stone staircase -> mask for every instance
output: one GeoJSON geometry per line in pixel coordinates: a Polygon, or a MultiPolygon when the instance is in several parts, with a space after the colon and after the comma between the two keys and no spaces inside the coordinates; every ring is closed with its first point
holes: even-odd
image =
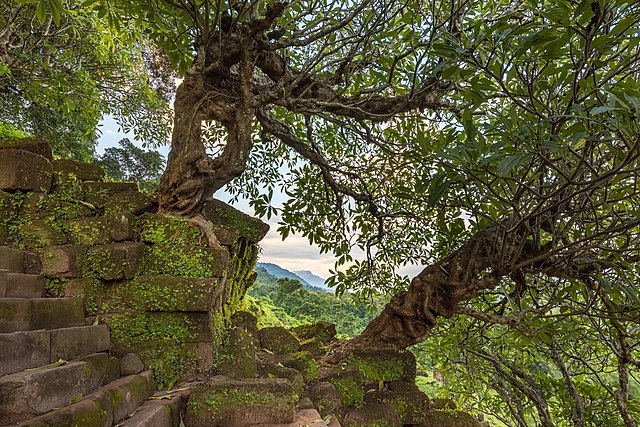
{"type": "Polygon", "coordinates": [[[55,425],[82,426],[179,426],[189,387],[181,387],[178,392],[151,397],[156,391],[151,371],[142,369],[142,364],[135,370],[123,365],[121,378],[121,361],[107,354],[111,344],[107,325],[86,323],[82,300],[78,298],[45,298],[45,277],[24,273],[25,251],[0,245],[0,425],[39,426],[55,425]]]}

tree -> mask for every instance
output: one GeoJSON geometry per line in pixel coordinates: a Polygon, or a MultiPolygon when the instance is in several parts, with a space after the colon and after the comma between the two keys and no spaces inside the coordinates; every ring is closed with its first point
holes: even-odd
{"type": "Polygon", "coordinates": [[[142,190],[150,193],[154,191],[158,184],[160,176],[164,167],[164,158],[159,152],[151,150],[144,150],[134,145],[127,137],[118,142],[119,147],[109,147],[105,149],[105,153],[99,157],[97,163],[105,168],[109,178],[119,181],[127,180],[136,183],[142,190]]]}
{"type": "Polygon", "coordinates": [[[22,131],[45,138],[51,145],[56,155],[89,161],[93,155],[97,125],[103,114],[113,114],[124,129],[133,129],[140,138],[151,143],[164,143],[168,132],[168,101],[173,91],[173,78],[166,70],[161,73],[163,61],[159,51],[139,36],[135,26],[130,25],[117,32],[105,24],[99,9],[89,7],[78,1],[64,0],[5,1],[0,4],[0,113],[0,121],[14,126],[22,131]]]}
{"type": "Polygon", "coordinates": [[[427,339],[440,319],[436,339],[445,351],[435,356],[463,359],[465,371],[457,378],[477,378],[490,393],[486,400],[501,398],[502,408],[484,403],[497,416],[523,426],[535,423],[545,426],[615,423],[634,426],[639,412],[629,390],[640,363],[637,337],[640,302],[637,294],[640,197],[638,193],[639,107],[639,5],[622,0],[483,2],[465,0],[397,1],[386,0],[278,2],[140,0],[112,5],[144,27],[144,31],[185,73],[176,95],[172,149],[157,194],[160,211],[193,216],[208,197],[229,182],[234,193],[251,197],[257,213],[281,215],[283,236],[297,231],[337,257],[337,267],[353,264],[332,279],[343,292],[347,283],[364,298],[375,290],[394,294],[389,305],[336,359],[355,349],[377,347],[403,349],[427,339]],[[407,261],[427,265],[410,283],[393,279],[393,269],[407,261]],[[280,185],[290,198],[281,209],[271,205],[272,189],[280,185]],[[353,260],[351,249],[360,247],[366,254],[365,260],[353,260]]]}

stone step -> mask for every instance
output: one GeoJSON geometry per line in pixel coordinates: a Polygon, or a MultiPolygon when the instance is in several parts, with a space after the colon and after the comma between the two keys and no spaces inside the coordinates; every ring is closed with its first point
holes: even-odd
{"type": "Polygon", "coordinates": [[[41,275],[17,273],[0,272],[0,298],[43,298],[45,291],[45,278],[41,275]]]}
{"type": "Polygon", "coordinates": [[[121,378],[102,387],[95,392],[86,396],[80,401],[37,417],[25,421],[17,426],[21,427],[64,426],[113,426],[126,418],[148,399],[155,390],[155,386],[151,371],[145,371],[141,373],[121,378]]]}
{"type": "Polygon", "coordinates": [[[282,424],[255,424],[251,427],[340,427],[339,423],[335,417],[330,417],[329,422],[334,421],[329,425],[319,414],[316,409],[301,409],[296,412],[293,422],[282,424]]]}
{"type": "Polygon", "coordinates": [[[128,419],[119,426],[124,427],[180,427],[180,423],[183,417],[190,390],[189,386],[178,386],[172,391],[161,391],[157,392],[148,400],[128,419]]]}
{"type": "Polygon", "coordinates": [[[3,271],[13,273],[24,273],[24,261],[25,253],[24,251],[6,246],[0,246],[0,271],[3,271]]]}
{"type": "Polygon", "coordinates": [[[82,397],[94,391],[103,384],[111,381],[119,376],[117,360],[104,353],[97,353],[57,366],[33,370],[24,371],[0,377],[0,425],[9,425],[32,418],[82,399],[82,397]]]}
{"type": "Polygon", "coordinates": [[[7,333],[0,334],[0,375],[5,375],[21,371],[25,369],[38,367],[61,360],[71,360],[82,356],[109,350],[110,346],[109,328],[105,325],[92,325],[50,330],[43,330],[7,333]]]}
{"type": "Polygon", "coordinates": [[[82,298],[34,298],[30,299],[20,298],[2,298],[0,302],[0,333],[8,333],[22,331],[30,331],[42,329],[57,329],[75,326],[83,326],[85,323],[82,298]]]}

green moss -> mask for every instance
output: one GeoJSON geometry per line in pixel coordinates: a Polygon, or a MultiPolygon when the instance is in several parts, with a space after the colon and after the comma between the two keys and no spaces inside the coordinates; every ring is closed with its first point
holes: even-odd
{"type": "Polygon", "coordinates": [[[73,174],[71,173],[54,172],[54,180],[53,189],[51,193],[57,200],[71,202],[77,202],[83,199],[84,192],[81,181],[73,174]]]}
{"type": "Polygon", "coordinates": [[[306,384],[316,379],[318,375],[319,368],[318,364],[310,353],[303,351],[298,352],[285,355],[279,362],[284,366],[289,367],[297,370],[301,372],[306,384]]]}
{"type": "Polygon", "coordinates": [[[345,378],[333,378],[329,379],[336,389],[341,400],[341,408],[360,405],[364,400],[364,391],[362,385],[352,378],[349,377],[345,378]]]}
{"type": "Polygon", "coordinates": [[[389,382],[401,379],[405,373],[405,366],[402,360],[395,358],[384,359],[375,357],[367,358],[355,356],[351,356],[351,361],[355,363],[360,371],[363,377],[376,382],[389,382]]]}
{"type": "Polygon", "coordinates": [[[143,271],[147,274],[169,274],[177,276],[190,277],[202,277],[200,278],[212,277],[212,269],[215,263],[209,248],[186,246],[174,247],[161,245],[145,246],[144,266],[143,271]]]}
{"type": "Polygon", "coordinates": [[[230,389],[224,389],[208,395],[204,402],[205,405],[214,418],[223,414],[229,410],[236,410],[239,408],[268,408],[275,411],[279,411],[286,410],[292,402],[286,401],[271,393],[265,392],[246,391],[230,389]]]}
{"type": "Polygon", "coordinates": [[[110,320],[111,332],[112,340],[116,343],[131,347],[149,341],[160,341],[183,342],[192,337],[190,326],[191,323],[187,315],[183,313],[172,313],[172,315],[154,316],[150,313],[128,313],[113,315],[110,320]]]}
{"type": "Polygon", "coordinates": [[[140,240],[148,243],[166,245],[190,246],[197,245],[204,246],[208,243],[202,237],[202,233],[200,229],[188,224],[188,218],[168,215],[156,215],[147,213],[141,217],[142,226],[141,230],[140,240]]]}

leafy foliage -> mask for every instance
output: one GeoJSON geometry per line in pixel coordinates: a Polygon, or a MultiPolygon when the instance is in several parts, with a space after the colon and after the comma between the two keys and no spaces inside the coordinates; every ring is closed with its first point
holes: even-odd
{"type": "Polygon", "coordinates": [[[152,192],[157,186],[161,174],[164,167],[164,161],[163,157],[159,152],[152,150],[146,150],[136,147],[129,139],[125,138],[118,142],[119,147],[109,147],[105,149],[105,153],[97,158],[97,164],[101,165],[106,171],[109,178],[116,181],[130,181],[136,183],[142,191],[152,192]]]}
{"type": "Polygon", "coordinates": [[[28,133],[42,137],[51,144],[55,154],[61,157],[70,157],[85,161],[92,158],[96,135],[96,125],[104,114],[113,114],[125,130],[133,129],[140,138],[151,143],[160,143],[166,141],[168,128],[168,98],[173,82],[165,70],[163,79],[150,79],[151,71],[160,69],[163,56],[140,36],[138,28],[132,25],[117,34],[103,19],[99,10],[91,7],[88,3],[68,0],[42,0],[38,1],[4,1],[0,8],[0,120],[28,133]]]}

